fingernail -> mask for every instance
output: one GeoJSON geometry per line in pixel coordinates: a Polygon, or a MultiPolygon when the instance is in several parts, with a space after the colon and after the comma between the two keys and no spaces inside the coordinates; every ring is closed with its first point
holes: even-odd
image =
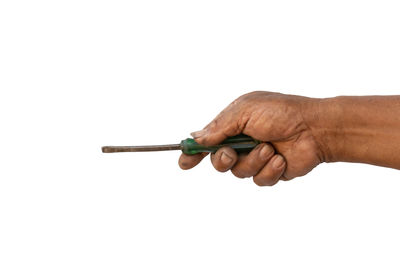
{"type": "Polygon", "coordinates": [[[271,146],[267,145],[264,145],[260,151],[259,153],[259,157],[262,159],[270,158],[272,153],[274,152],[274,150],[271,146]]]}
{"type": "Polygon", "coordinates": [[[221,159],[222,163],[227,164],[225,165],[229,165],[232,161],[233,160],[229,155],[224,152],[221,154],[221,159]]]}
{"type": "Polygon", "coordinates": [[[203,136],[206,132],[207,131],[203,129],[203,130],[196,131],[191,133],[191,136],[195,139],[203,136]]]}
{"type": "Polygon", "coordinates": [[[275,159],[273,161],[272,166],[277,169],[281,168],[283,166],[284,162],[284,160],[282,156],[278,155],[277,155],[275,159]]]}

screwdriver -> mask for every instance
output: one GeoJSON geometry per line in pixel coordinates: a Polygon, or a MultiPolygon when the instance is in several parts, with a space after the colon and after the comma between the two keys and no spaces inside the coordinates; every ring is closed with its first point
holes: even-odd
{"type": "Polygon", "coordinates": [[[102,153],[131,152],[138,152],[157,151],[180,150],[186,154],[192,155],[200,153],[205,152],[215,153],[219,148],[227,146],[232,148],[239,153],[244,152],[249,152],[261,142],[252,138],[252,137],[242,134],[231,137],[228,138],[221,143],[217,145],[210,146],[206,146],[198,144],[194,139],[190,138],[183,140],[179,144],[157,145],[135,146],[102,146],[102,153]]]}

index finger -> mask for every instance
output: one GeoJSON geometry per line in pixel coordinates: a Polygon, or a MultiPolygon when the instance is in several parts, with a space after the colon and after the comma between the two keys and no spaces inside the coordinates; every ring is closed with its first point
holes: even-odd
{"type": "Polygon", "coordinates": [[[190,155],[182,153],[179,159],[178,163],[181,169],[185,170],[190,169],[194,167],[199,164],[204,157],[208,155],[208,153],[204,152],[202,153],[197,154],[193,155],[190,155]]]}

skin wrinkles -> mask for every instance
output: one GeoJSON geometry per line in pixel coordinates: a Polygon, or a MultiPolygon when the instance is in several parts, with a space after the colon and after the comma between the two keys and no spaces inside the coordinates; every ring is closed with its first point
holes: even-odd
{"type": "MultiPolygon", "coordinates": [[[[193,137],[199,144],[214,145],[219,143],[228,137],[243,133],[263,142],[249,153],[238,155],[233,149],[226,147],[219,149],[215,154],[211,154],[211,161],[216,170],[223,172],[230,171],[239,178],[253,177],[253,181],[258,185],[269,186],[276,184],[280,180],[289,180],[307,174],[320,163],[341,161],[366,163],[400,169],[400,143],[400,124],[398,120],[400,113],[400,96],[343,97],[320,99],[262,91],[256,91],[241,96],[228,105],[222,112],[202,130],[192,133],[193,137]]],[[[182,169],[190,169],[197,165],[207,155],[203,153],[192,156],[184,154],[179,158],[179,164],[182,169]]]]}

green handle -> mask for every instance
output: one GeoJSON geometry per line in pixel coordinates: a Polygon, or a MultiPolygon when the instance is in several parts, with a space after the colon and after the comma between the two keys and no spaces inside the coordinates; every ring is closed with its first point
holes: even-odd
{"type": "Polygon", "coordinates": [[[182,152],[186,154],[192,155],[204,152],[209,152],[214,153],[220,148],[224,146],[228,146],[232,148],[238,152],[249,152],[261,142],[243,134],[241,134],[236,136],[230,137],[225,140],[220,144],[212,146],[204,146],[197,143],[194,139],[190,138],[181,141],[182,152]]]}

